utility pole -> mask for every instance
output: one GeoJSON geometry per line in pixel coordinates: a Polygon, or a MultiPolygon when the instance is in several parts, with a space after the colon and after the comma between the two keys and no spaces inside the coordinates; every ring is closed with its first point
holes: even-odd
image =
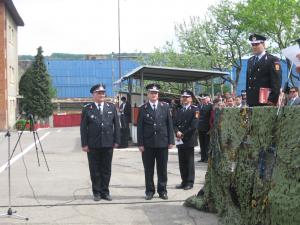
{"type": "Polygon", "coordinates": [[[120,0],[118,0],[118,59],[119,67],[118,65],[119,75],[119,80],[121,77],[121,73],[122,75],[121,70],[121,36],[120,32],[121,34],[120,29],[120,0]]]}

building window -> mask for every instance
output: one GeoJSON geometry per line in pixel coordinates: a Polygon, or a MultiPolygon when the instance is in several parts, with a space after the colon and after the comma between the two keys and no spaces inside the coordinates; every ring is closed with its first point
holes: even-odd
{"type": "Polygon", "coordinates": [[[11,84],[14,84],[15,82],[15,71],[14,67],[10,66],[9,69],[9,80],[11,84]]]}
{"type": "Polygon", "coordinates": [[[8,39],[11,44],[13,45],[14,44],[15,36],[14,28],[11,26],[9,26],[9,32],[8,30],[9,35],[8,39]]]}

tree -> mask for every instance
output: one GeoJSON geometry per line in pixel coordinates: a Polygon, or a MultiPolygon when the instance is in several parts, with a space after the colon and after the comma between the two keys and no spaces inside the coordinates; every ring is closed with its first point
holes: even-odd
{"type": "Polygon", "coordinates": [[[223,71],[230,71],[234,66],[235,70],[235,79],[233,80],[228,79],[233,85],[235,89],[239,81],[242,65],[242,57],[248,53],[250,49],[245,33],[242,28],[241,24],[236,17],[238,11],[236,4],[233,0],[224,0],[226,1],[221,1],[215,6],[210,7],[206,17],[207,19],[203,21],[198,17],[191,18],[190,23],[183,23],[177,26],[176,29],[183,52],[187,52],[190,54],[203,55],[208,58],[210,64],[210,68],[217,69],[223,71]]]}
{"type": "Polygon", "coordinates": [[[27,114],[31,114],[40,118],[45,118],[53,114],[53,105],[51,102],[51,98],[55,96],[55,92],[51,84],[51,80],[44,63],[44,58],[42,54],[42,47],[39,47],[37,54],[34,61],[31,66],[27,69],[25,73],[22,77],[19,84],[19,89],[20,93],[23,97],[20,103],[22,111],[26,112],[27,114]]]}
{"type": "MultiPolygon", "coordinates": [[[[175,48],[171,42],[166,42],[165,46],[161,48],[156,48],[154,53],[150,54],[147,56],[141,56],[139,59],[140,63],[146,65],[164,66],[169,67],[204,69],[208,68],[207,60],[205,57],[196,55],[190,55],[186,53],[176,52],[175,48]]],[[[171,93],[179,94],[183,87],[189,89],[193,89],[192,84],[181,84],[174,82],[165,83],[163,82],[159,82],[161,86],[163,91],[171,93]]],[[[145,82],[148,83],[150,82],[145,82]]]]}
{"type": "MultiPolygon", "coordinates": [[[[238,12],[237,17],[242,25],[242,29],[246,32],[251,33],[255,32],[263,34],[267,36],[270,42],[270,47],[274,53],[275,52],[280,53],[280,50],[289,46],[293,40],[299,38],[300,34],[300,29],[299,25],[300,21],[300,0],[267,0],[269,1],[261,0],[248,0],[237,4],[238,12]]],[[[291,62],[287,60],[288,69],[291,67],[291,62]]],[[[299,79],[298,77],[295,78],[299,79]]]]}

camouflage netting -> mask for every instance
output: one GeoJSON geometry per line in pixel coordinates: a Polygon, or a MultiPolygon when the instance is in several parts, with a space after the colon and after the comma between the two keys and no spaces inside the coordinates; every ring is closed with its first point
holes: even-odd
{"type": "Polygon", "coordinates": [[[208,162],[208,169],[205,180],[204,195],[198,197],[193,196],[186,200],[185,205],[209,212],[218,212],[222,224],[227,225],[300,225],[300,107],[285,107],[276,119],[277,107],[257,107],[252,109],[224,109],[216,113],[215,128],[211,133],[210,158],[208,162]]]}

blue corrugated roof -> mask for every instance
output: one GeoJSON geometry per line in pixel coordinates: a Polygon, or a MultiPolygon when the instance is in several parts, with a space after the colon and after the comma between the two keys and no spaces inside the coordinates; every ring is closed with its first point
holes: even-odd
{"type": "MultiPolygon", "coordinates": [[[[117,59],[104,59],[102,60],[46,60],[45,62],[48,72],[52,79],[52,83],[54,87],[57,91],[57,98],[72,98],[89,97],[91,96],[89,92],[90,88],[95,84],[100,83],[106,84],[107,96],[113,96],[113,82],[119,78],[119,63],[117,59]]],[[[121,59],[121,71],[123,75],[134,69],[140,65],[137,61],[126,59],[121,59]]]]}

